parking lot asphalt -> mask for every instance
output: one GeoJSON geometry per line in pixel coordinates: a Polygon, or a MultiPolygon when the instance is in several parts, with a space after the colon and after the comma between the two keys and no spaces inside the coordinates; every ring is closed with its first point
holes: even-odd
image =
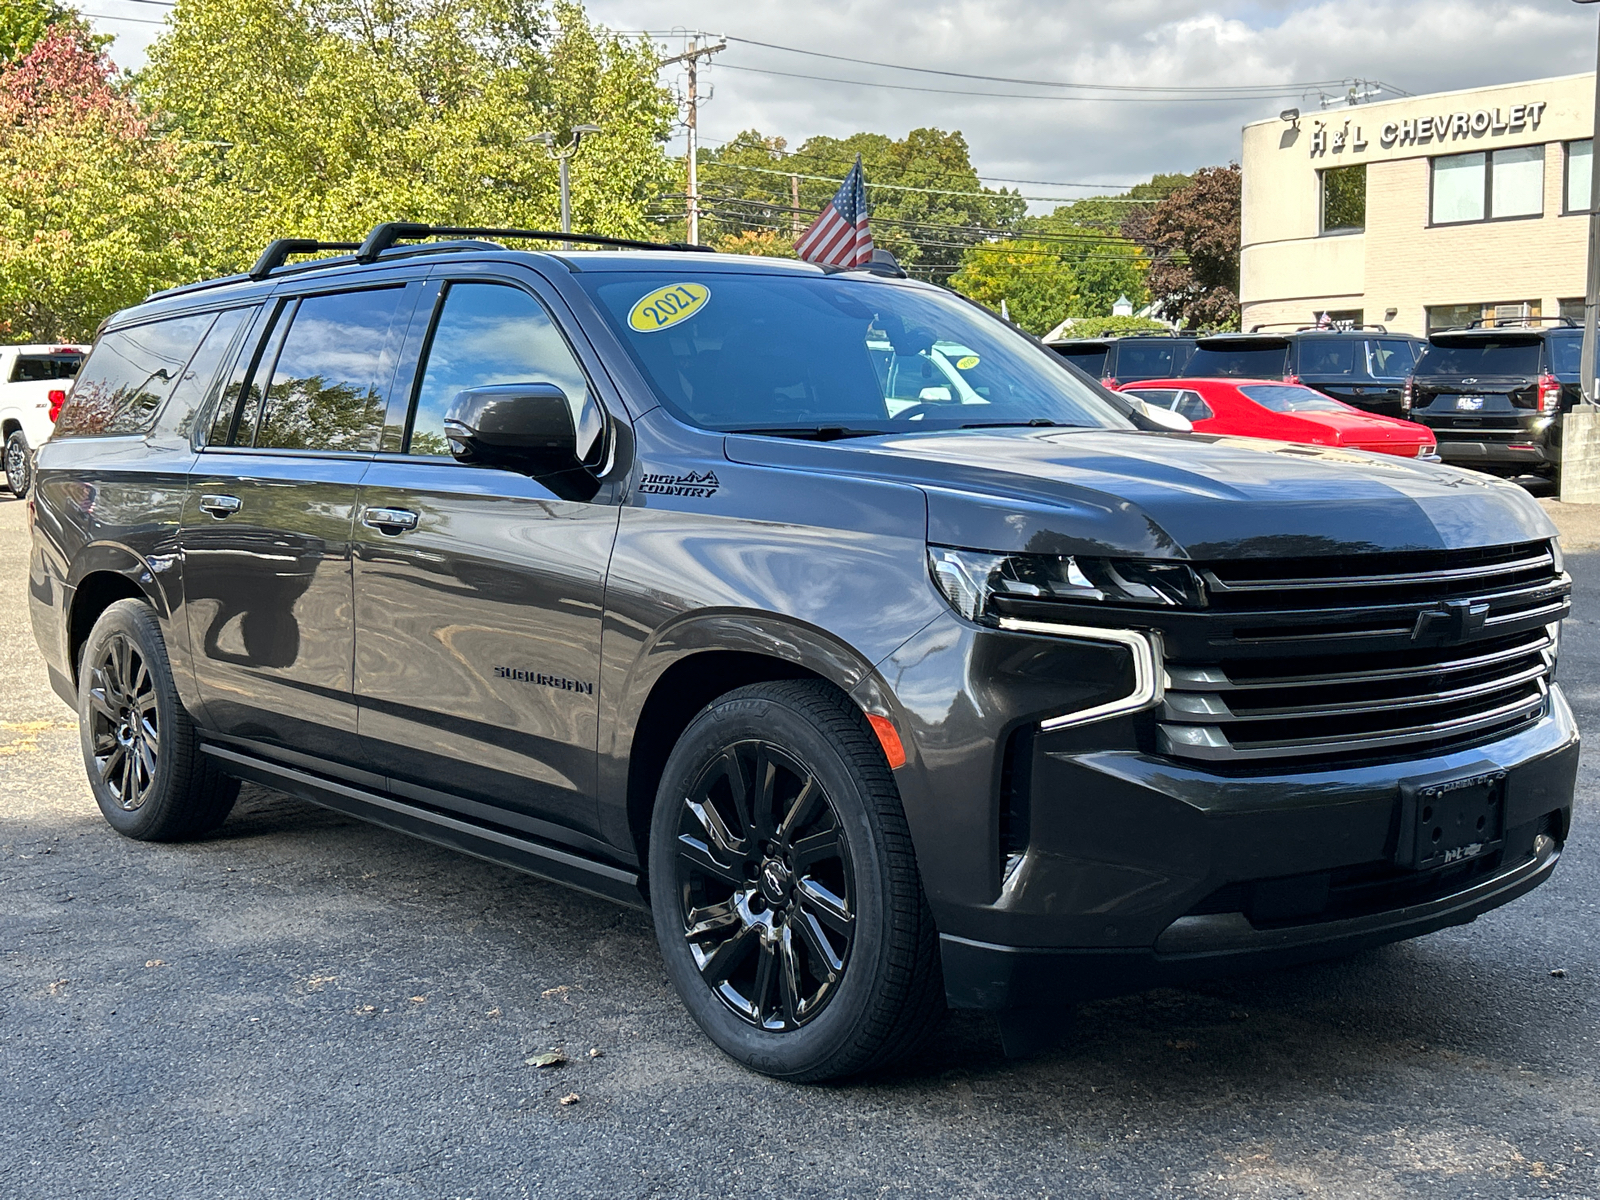
{"type": "MultiPolygon", "coordinates": [[[[953,1013],[923,1057],[888,1076],[831,1088],[777,1084],[723,1059],[690,1021],[666,982],[647,917],[252,787],[217,835],[188,845],[145,845],[119,839],[100,818],[83,777],[74,716],[49,690],[27,621],[25,506],[0,493],[0,1196],[13,1197],[785,1197],[1600,1197],[1600,811],[1593,744],[1582,767],[1575,833],[1552,883],[1473,924],[1329,964],[1187,990],[1165,990],[1077,1007],[1065,1044],[1032,1060],[1007,1060],[986,1017],[953,1013]],[[526,1060],[554,1047],[568,1063],[541,1069],[526,1060]]],[[[1600,714],[1600,510],[1547,503],[1564,529],[1578,594],[1559,674],[1586,730],[1600,714]]]]}

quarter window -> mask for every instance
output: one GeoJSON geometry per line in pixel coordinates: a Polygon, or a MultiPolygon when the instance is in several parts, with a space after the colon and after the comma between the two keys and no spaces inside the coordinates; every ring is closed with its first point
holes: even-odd
{"type": "Polygon", "coordinates": [[[1431,222],[1436,225],[1541,215],[1543,208],[1543,180],[1544,150],[1542,145],[1437,157],[1432,159],[1432,189],[1431,222]]]}
{"type": "Polygon", "coordinates": [[[75,381],[70,400],[59,416],[53,436],[80,436],[135,433],[148,431],[214,319],[214,312],[148,323],[107,333],[97,342],[75,381]]]}
{"type": "Polygon", "coordinates": [[[266,390],[255,446],[264,448],[357,451],[375,449],[384,414],[387,386],[394,363],[388,345],[390,331],[403,291],[402,287],[305,297],[298,302],[266,390]]]}
{"type": "Polygon", "coordinates": [[[1367,341],[1368,374],[1375,378],[1400,378],[1409,373],[1414,364],[1413,343],[1402,339],[1376,339],[1367,341]]]}
{"type": "Polygon", "coordinates": [[[1359,232],[1365,228],[1366,164],[1357,164],[1322,170],[1322,229],[1324,233],[1359,232]]]}
{"type": "Polygon", "coordinates": [[[599,410],[591,398],[584,373],[560,331],[538,300],[515,286],[487,283],[452,283],[447,290],[430,342],[417,393],[407,450],[408,454],[442,456],[450,454],[443,421],[452,401],[461,392],[475,387],[514,383],[551,383],[560,387],[569,401],[580,448],[593,448],[603,428],[599,410]]]}

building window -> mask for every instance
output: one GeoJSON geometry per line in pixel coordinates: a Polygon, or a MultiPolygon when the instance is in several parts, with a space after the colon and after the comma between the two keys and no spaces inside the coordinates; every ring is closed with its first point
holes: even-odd
{"type": "Polygon", "coordinates": [[[1585,301],[1583,297],[1562,299],[1558,301],[1559,307],[1558,316],[1572,320],[1580,326],[1585,320],[1585,301]]]}
{"type": "Polygon", "coordinates": [[[1521,324],[1541,317],[1541,306],[1538,300],[1529,301],[1495,302],[1431,306],[1426,309],[1428,330],[1430,334],[1440,330],[1466,327],[1476,321],[1485,326],[1521,324]]]}
{"type": "Polygon", "coordinates": [[[1365,226],[1366,164],[1326,169],[1320,172],[1322,184],[1322,233],[1361,232],[1365,226]]]}
{"type": "Polygon", "coordinates": [[[1591,196],[1592,138],[1566,143],[1566,173],[1564,194],[1565,202],[1564,212],[1568,214],[1588,214],[1591,196]]]}
{"type": "Polygon", "coordinates": [[[1482,317],[1483,304],[1462,304],[1458,305],[1430,306],[1427,309],[1427,326],[1429,334],[1444,329],[1465,327],[1471,322],[1482,317]]]}
{"type": "Polygon", "coordinates": [[[1543,207],[1543,146],[1532,146],[1446,156],[1433,157],[1431,223],[1437,225],[1542,215],[1543,207]]]}

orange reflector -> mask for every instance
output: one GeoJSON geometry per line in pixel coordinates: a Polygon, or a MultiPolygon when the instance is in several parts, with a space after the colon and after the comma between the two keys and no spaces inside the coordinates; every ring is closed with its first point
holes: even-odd
{"type": "Polygon", "coordinates": [[[902,743],[893,723],[888,717],[867,713],[867,718],[880,743],[892,770],[905,765],[906,756],[902,743]]]}

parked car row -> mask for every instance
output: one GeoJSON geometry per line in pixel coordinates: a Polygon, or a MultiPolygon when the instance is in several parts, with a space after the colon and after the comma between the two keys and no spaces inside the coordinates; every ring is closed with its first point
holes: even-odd
{"type": "Polygon", "coordinates": [[[32,470],[32,452],[48,438],[88,347],[76,345],[0,345],[0,441],[3,445],[4,484],[17,496],[25,495],[30,486],[32,470]]]}
{"type": "MultiPolygon", "coordinates": [[[[1579,401],[1580,330],[1567,317],[1437,331],[1425,339],[1368,325],[1337,329],[1301,328],[1279,334],[1257,325],[1248,332],[1199,337],[1162,333],[1059,340],[1048,344],[1063,358],[1109,386],[1122,390],[1182,380],[1187,388],[1204,379],[1304,385],[1353,410],[1426,427],[1442,461],[1506,476],[1533,474],[1558,479],[1561,453],[1561,414],[1579,401]]],[[[1204,417],[1206,430],[1274,437],[1289,437],[1324,444],[1326,419],[1292,426],[1241,406],[1239,391],[1224,391],[1232,415],[1204,417]]],[[[1327,409],[1324,419],[1343,410],[1327,409]]]]}

